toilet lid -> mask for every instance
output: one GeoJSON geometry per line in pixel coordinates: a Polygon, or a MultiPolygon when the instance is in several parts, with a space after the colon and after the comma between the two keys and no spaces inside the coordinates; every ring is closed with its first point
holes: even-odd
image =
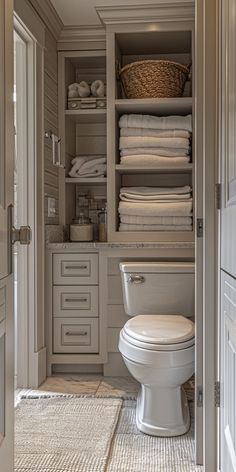
{"type": "Polygon", "coordinates": [[[189,340],[194,337],[194,323],[190,320],[181,315],[163,315],[160,314],[156,315],[139,315],[134,317],[127,322],[124,327],[125,333],[132,338],[145,343],[150,343],[154,344],[167,345],[182,343],[189,340]]]}

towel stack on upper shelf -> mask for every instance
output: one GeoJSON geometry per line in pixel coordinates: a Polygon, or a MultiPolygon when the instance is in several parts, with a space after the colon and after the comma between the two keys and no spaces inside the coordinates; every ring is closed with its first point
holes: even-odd
{"type": "Polygon", "coordinates": [[[190,162],[192,123],[192,115],[182,116],[170,116],[162,117],[146,115],[131,114],[121,116],[119,121],[120,133],[120,140],[119,144],[120,154],[120,163],[131,166],[171,166],[187,164],[190,162]]]}
{"type": "Polygon", "coordinates": [[[191,187],[187,185],[182,187],[124,187],[120,189],[120,202],[119,206],[120,224],[119,231],[192,231],[192,204],[191,187]]]}
{"type": "Polygon", "coordinates": [[[76,157],[71,161],[72,167],[69,172],[69,176],[73,178],[77,177],[86,178],[92,178],[105,177],[106,173],[106,157],[103,155],[91,155],[89,156],[80,156],[76,157]]]}

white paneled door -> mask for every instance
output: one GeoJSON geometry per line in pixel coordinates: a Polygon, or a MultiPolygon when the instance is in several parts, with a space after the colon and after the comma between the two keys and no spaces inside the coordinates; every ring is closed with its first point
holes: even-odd
{"type": "Polygon", "coordinates": [[[13,281],[11,257],[10,230],[11,219],[10,217],[13,200],[13,145],[14,141],[13,124],[13,4],[12,0],[0,0],[0,468],[2,472],[13,472],[13,428],[14,386],[13,381],[14,377],[13,334],[14,336],[13,321],[13,281]]]}
{"type": "Polygon", "coordinates": [[[220,468],[222,472],[236,472],[236,53],[235,49],[236,39],[236,0],[221,0],[221,34],[220,89],[219,94],[221,103],[220,124],[219,128],[222,193],[221,226],[221,239],[220,243],[221,255],[220,265],[221,275],[220,352],[220,382],[221,386],[220,419],[220,468]]]}
{"type": "Polygon", "coordinates": [[[221,381],[222,390],[221,425],[221,472],[236,472],[236,433],[235,429],[236,425],[236,280],[222,270],[221,289],[221,339],[221,370],[222,374],[221,381]]]}

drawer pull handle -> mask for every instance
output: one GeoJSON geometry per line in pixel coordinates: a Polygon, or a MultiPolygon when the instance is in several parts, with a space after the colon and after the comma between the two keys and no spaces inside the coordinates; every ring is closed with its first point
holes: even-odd
{"type": "Polygon", "coordinates": [[[128,282],[131,283],[137,284],[141,284],[145,282],[145,277],[141,275],[130,275],[128,279],[128,282]]]}
{"type": "Polygon", "coordinates": [[[68,336],[87,336],[88,332],[86,331],[70,332],[69,331],[65,333],[67,337],[68,336]]]}
{"type": "Polygon", "coordinates": [[[65,266],[66,269],[83,269],[81,270],[87,269],[87,265],[76,265],[78,266],[72,265],[67,266],[69,265],[65,266]]]}
{"type": "Polygon", "coordinates": [[[86,302],[87,300],[87,298],[66,298],[65,301],[68,302],[86,302]]]}

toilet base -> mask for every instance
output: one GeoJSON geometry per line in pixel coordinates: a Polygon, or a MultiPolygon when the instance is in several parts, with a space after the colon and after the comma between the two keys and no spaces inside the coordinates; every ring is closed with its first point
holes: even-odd
{"type": "Polygon", "coordinates": [[[189,430],[190,424],[190,417],[188,403],[183,387],[167,388],[158,388],[142,385],[137,399],[136,416],[136,420],[137,428],[142,432],[149,435],[164,437],[171,437],[185,434],[189,430]]]}

